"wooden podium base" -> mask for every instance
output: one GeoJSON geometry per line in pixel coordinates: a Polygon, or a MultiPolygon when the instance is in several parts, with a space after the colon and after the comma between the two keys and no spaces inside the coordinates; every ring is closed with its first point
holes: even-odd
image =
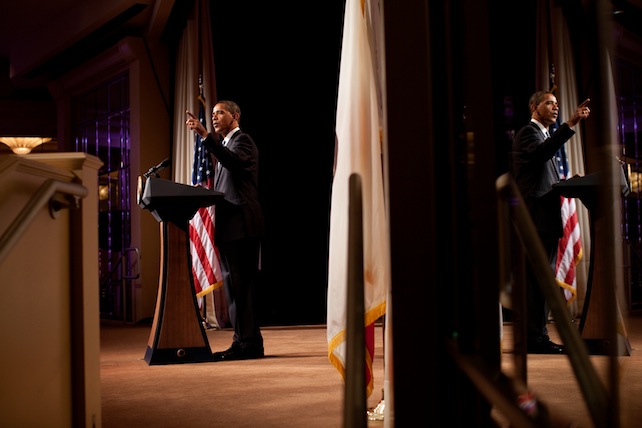
{"type": "Polygon", "coordinates": [[[602,261],[601,252],[602,247],[599,242],[601,236],[602,219],[592,219],[591,230],[592,239],[590,269],[585,300],[580,327],[581,336],[585,343],[589,354],[594,355],[608,355],[631,356],[631,348],[621,310],[619,304],[615,303],[615,322],[617,326],[616,344],[610,339],[614,335],[608,330],[609,318],[613,316],[607,302],[614,300],[610,295],[616,293],[613,289],[613,279],[604,274],[605,270],[601,265],[602,261]]]}
{"type": "Polygon", "coordinates": [[[604,339],[584,339],[584,342],[587,347],[589,355],[609,355],[613,354],[619,356],[631,356],[631,349],[627,339],[624,336],[618,335],[617,343],[613,344],[608,340],[604,339]]]}
{"type": "Polygon", "coordinates": [[[150,365],[161,365],[183,363],[190,363],[209,362],[213,361],[211,351],[209,347],[191,348],[158,348],[154,349],[148,346],[145,355],[145,361],[150,365]]]}
{"type": "MultiPolygon", "coordinates": [[[[591,247],[587,290],[579,330],[590,354],[607,355],[630,355],[631,349],[621,310],[617,303],[615,274],[609,265],[602,265],[606,261],[599,254],[610,245],[611,225],[600,214],[601,195],[609,195],[604,185],[610,182],[602,171],[581,176],[574,176],[553,186],[561,195],[568,198],[579,198],[590,212],[590,227],[591,247]],[[614,326],[618,326],[616,332],[614,326]]],[[[620,194],[627,196],[630,190],[627,179],[620,168],[620,185],[613,183],[615,194],[620,194]]],[[[609,213],[612,208],[607,207],[609,213]]]]}
{"type": "Polygon", "coordinates": [[[191,273],[191,259],[187,235],[187,222],[184,229],[163,220],[160,224],[162,241],[161,256],[161,268],[156,307],[151,331],[145,356],[145,361],[150,365],[207,362],[213,361],[211,349],[202,323],[196,298],[191,273]]]}
{"type": "Polygon", "coordinates": [[[605,308],[601,307],[597,311],[596,306],[589,303],[585,309],[586,315],[580,325],[581,338],[585,341],[589,355],[606,355],[631,356],[631,346],[628,337],[623,319],[619,307],[617,307],[617,331],[615,343],[608,339],[611,336],[606,327],[606,321],[604,315],[605,308]]]}

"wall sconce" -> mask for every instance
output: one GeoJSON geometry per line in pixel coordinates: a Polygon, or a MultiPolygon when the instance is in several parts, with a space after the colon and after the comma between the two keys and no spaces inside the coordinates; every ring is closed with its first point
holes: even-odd
{"type": "Polygon", "coordinates": [[[34,137],[0,137],[0,141],[9,147],[10,147],[14,154],[22,155],[30,153],[32,149],[39,146],[52,140],[52,138],[34,137]]]}
{"type": "Polygon", "coordinates": [[[108,200],[109,198],[109,185],[99,185],[99,200],[101,201],[108,200]]]}

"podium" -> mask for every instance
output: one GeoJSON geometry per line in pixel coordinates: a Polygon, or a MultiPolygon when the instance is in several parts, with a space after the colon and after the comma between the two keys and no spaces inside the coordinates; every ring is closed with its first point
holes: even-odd
{"type": "Polygon", "coordinates": [[[144,184],[139,176],[138,189],[138,205],[147,210],[161,223],[161,266],[156,306],[151,330],[145,355],[145,360],[149,365],[202,362],[212,361],[212,352],[202,323],[194,288],[189,236],[189,221],[195,215],[199,208],[213,205],[223,199],[223,193],[200,187],[186,185],[154,177],[149,178],[144,184]]]}
{"type": "MultiPolygon", "coordinates": [[[[600,238],[603,225],[599,210],[599,193],[603,182],[600,173],[592,173],[584,176],[576,176],[554,185],[554,189],[559,195],[569,198],[579,198],[589,211],[591,246],[586,296],[580,321],[579,331],[585,343],[590,354],[605,355],[630,355],[631,349],[619,306],[617,306],[617,318],[618,332],[616,344],[611,344],[609,339],[610,335],[607,326],[607,307],[609,288],[614,282],[612,278],[607,278],[595,261],[600,259],[599,254],[601,250],[600,238]]],[[[629,185],[622,171],[620,186],[620,190],[625,197],[629,192],[629,185]]]]}

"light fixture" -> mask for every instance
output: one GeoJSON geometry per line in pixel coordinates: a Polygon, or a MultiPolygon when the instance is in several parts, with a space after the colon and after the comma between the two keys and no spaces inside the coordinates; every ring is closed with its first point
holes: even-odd
{"type": "Polygon", "coordinates": [[[10,147],[13,153],[17,154],[22,155],[30,153],[32,149],[39,146],[52,140],[52,138],[38,137],[0,137],[0,141],[10,147]]]}
{"type": "Polygon", "coordinates": [[[106,185],[99,185],[99,200],[101,200],[101,201],[109,199],[109,186],[108,184],[106,185]]]}

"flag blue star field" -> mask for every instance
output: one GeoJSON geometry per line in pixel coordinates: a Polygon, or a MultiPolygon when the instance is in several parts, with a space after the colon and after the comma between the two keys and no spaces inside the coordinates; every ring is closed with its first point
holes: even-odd
{"type": "MultiPolygon", "coordinates": [[[[203,146],[200,136],[195,133],[195,147],[193,168],[192,177],[192,184],[197,185],[201,184],[205,187],[211,188],[212,180],[214,175],[213,168],[213,163],[210,156],[203,146]]],[[[199,96],[199,112],[198,117],[201,123],[206,127],[205,116],[205,102],[202,96],[199,96]]]]}

